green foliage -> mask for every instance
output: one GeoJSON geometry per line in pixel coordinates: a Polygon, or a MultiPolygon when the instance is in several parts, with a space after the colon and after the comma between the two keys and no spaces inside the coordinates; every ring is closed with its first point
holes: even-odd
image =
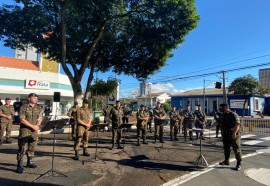
{"type": "Polygon", "coordinates": [[[245,76],[237,78],[230,84],[229,89],[230,92],[234,92],[234,94],[241,95],[242,95],[247,99],[252,96],[257,95],[258,95],[262,96],[268,92],[268,89],[259,83],[253,76],[249,75],[245,76]]]}
{"type": "Polygon", "coordinates": [[[162,104],[164,109],[166,113],[171,110],[171,105],[168,103],[164,103],[162,104]]]}
{"type": "Polygon", "coordinates": [[[116,92],[116,89],[118,85],[118,81],[114,79],[108,79],[110,80],[106,80],[108,81],[106,82],[102,80],[99,80],[95,82],[95,84],[91,87],[92,95],[110,96],[108,95],[113,94],[116,92]]]}

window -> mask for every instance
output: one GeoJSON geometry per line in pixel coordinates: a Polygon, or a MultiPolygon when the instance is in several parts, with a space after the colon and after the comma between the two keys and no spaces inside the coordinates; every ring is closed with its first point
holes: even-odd
{"type": "Polygon", "coordinates": [[[259,106],[259,98],[254,98],[254,111],[260,111],[259,106]]]}

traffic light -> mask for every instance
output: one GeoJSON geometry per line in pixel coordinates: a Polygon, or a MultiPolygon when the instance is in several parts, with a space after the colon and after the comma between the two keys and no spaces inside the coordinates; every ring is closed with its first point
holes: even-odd
{"type": "Polygon", "coordinates": [[[215,84],[215,88],[220,89],[221,89],[221,87],[222,83],[220,82],[216,82],[215,84]]]}

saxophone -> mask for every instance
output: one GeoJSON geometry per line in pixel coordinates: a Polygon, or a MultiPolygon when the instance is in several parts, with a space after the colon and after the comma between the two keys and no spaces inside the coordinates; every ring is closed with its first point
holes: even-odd
{"type": "Polygon", "coordinates": [[[143,119],[142,123],[141,123],[143,127],[146,125],[149,119],[149,115],[147,114],[146,113],[146,117],[147,118],[143,119]]]}

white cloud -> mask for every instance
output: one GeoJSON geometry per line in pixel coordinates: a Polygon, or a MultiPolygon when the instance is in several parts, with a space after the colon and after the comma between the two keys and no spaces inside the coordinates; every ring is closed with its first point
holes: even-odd
{"type": "Polygon", "coordinates": [[[151,93],[165,92],[173,95],[176,94],[177,94],[185,91],[183,90],[178,89],[171,83],[167,83],[165,84],[151,84],[151,93]]]}

